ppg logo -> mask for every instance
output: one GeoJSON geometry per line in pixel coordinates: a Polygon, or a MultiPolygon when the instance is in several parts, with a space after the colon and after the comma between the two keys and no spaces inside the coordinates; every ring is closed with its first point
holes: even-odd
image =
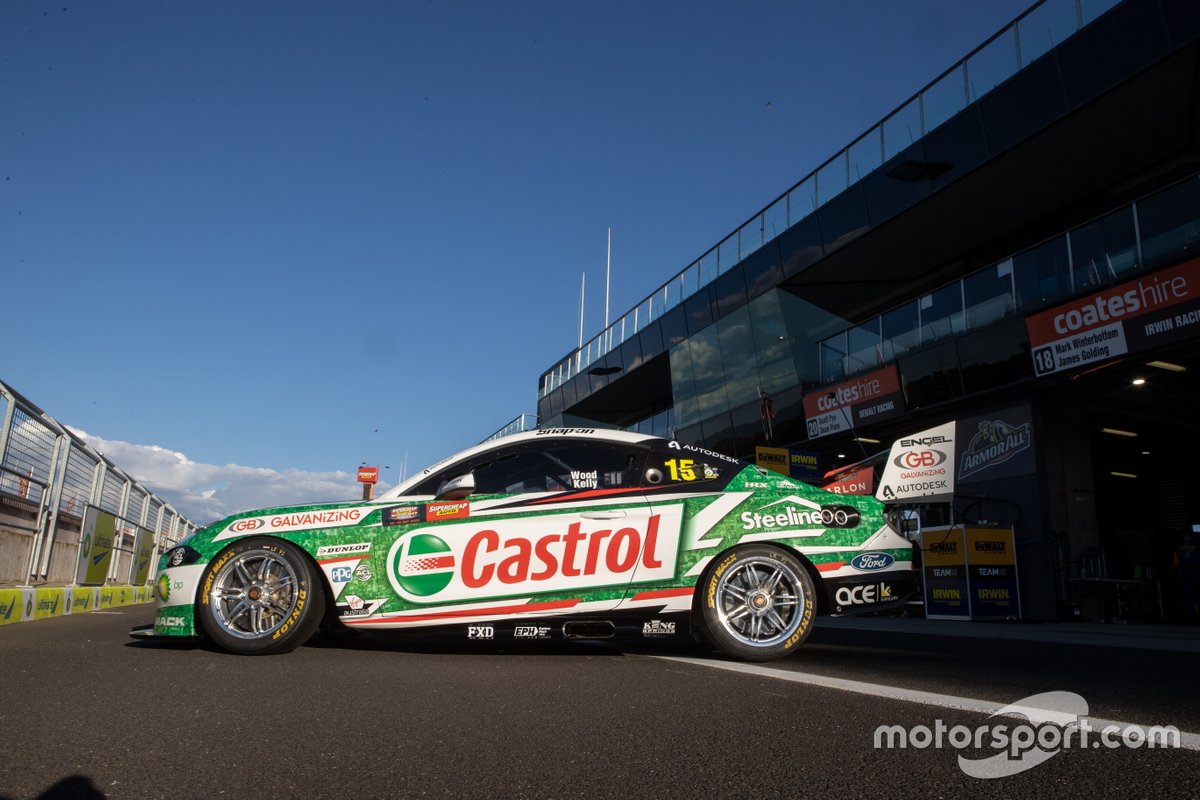
{"type": "Polygon", "coordinates": [[[352,576],[352,570],[350,566],[337,566],[332,568],[331,573],[331,579],[335,582],[341,583],[350,581],[352,576]]]}

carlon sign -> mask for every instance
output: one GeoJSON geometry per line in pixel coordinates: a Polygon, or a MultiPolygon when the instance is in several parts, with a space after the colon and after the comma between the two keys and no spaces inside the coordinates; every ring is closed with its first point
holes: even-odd
{"type": "Polygon", "coordinates": [[[1039,376],[1055,373],[1200,335],[1200,258],[1154,273],[1028,317],[1026,322],[1035,372],[1039,376]]]}
{"type": "Polygon", "coordinates": [[[874,466],[867,465],[846,475],[839,480],[829,483],[822,487],[826,491],[841,494],[871,496],[874,492],[874,466]]]}
{"type": "Polygon", "coordinates": [[[585,589],[666,580],[674,576],[682,518],[682,505],[651,508],[648,515],[631,511],[619,528],[601,520],[587,520],[573,514],[557,514],[534,518],[454,523],[418,528],[400,537],[388,551],[387,575],[396,593],[415,603],[442,603],[585,589]]]}
{"type": "Polygon", "coordinates": [[[904,410],[898,372],[894,363],[879,370],[859,376],[849,381],[817,390],[804,396],[803,402],[809,439],[815,439],[855,428],[867,423],[900,415],[904,410]]]}

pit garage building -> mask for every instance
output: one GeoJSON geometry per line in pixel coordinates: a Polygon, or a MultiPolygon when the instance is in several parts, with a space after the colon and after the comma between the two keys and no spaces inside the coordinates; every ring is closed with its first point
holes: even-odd
{"type": "Polygon", "coordinates": [[[920,509],[925,521],[1011,525],[1015,532],[1023,619],[1054,620],[1082,608],[1084,617],[1184,621],[1195,608],[1188,594],[1190,531],[1200,520],[1197,461],[1200,355],[1200,136],[1200,5],[1192,0],[1046,0],[1031,8],[664,284],[592,341],[567,354],[540,377],[538,415],[545,425],[602,425],[670,435],[751,460],[764,444],[787,449],[797,471],[815,477],[886,447],[896,438],[955,419],[977,433],[958,442],[958,495],[952,505],[920,509]]]}

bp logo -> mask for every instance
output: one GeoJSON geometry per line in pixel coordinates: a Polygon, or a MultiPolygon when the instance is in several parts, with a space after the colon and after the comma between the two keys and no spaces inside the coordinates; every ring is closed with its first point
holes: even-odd
{"type": "Polygon", "coordinates": [[[421,533],[399,539],[393,546],[389,555],[389,576],[397,590],[412,596],[425,597],[437,594],[447,587],[453,578],[456,560],[450,546],[439,537],[426,533],[421,533]]]}
{"type": "Polygon", "coordinates": [[[164,604],[168,601],[170,594],[170,581],[167,575],[163,574],[158,579],[156,586],[156,591],[159,598],[164,604]]]}

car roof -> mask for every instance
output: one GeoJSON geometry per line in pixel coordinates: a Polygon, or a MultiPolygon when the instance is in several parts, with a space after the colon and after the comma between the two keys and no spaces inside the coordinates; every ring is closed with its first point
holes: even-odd
{"type": "Polygon", "coordinates": [[[580,441],[638,444],[666,440],[649,434],[598,428],[547,428],[515,434],[484,442],[443,459],[416,473],[381,495],[376,499],[385,500],[403,496],[427,477],[458,462],[468,460],[496,449],[526,442],[541,441],[549,442],[565,438],[580,441]]]}

